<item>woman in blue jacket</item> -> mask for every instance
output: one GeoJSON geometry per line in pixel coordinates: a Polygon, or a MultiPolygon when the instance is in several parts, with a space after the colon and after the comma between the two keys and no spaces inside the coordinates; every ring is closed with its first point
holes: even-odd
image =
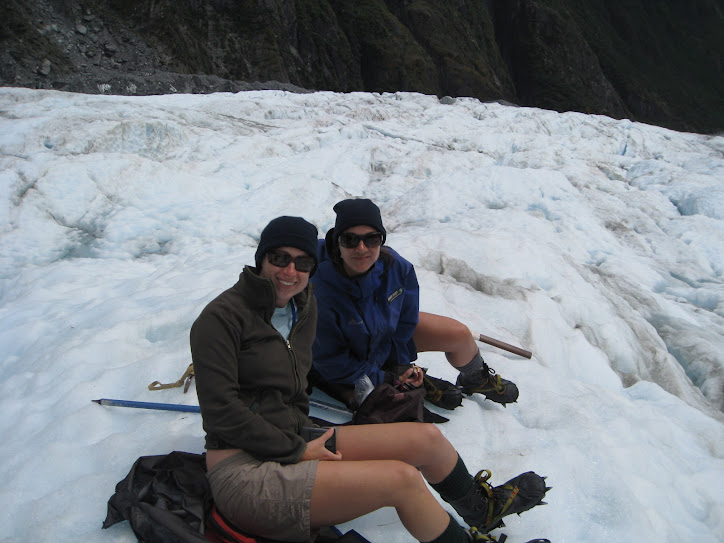
{"type": "Polygon", "coordinates": [[[516,401],[519,393],[515,384],[501,378],[483,361],[475,341],[468,328],[456,320],[419,311],[419,287],[413,265],[384,244],[386,236],[379,209],[370,199],[346,199],[333,206],[337,216],[335,225],[319,243],[319,269],[313,280],[319,311],[317,331],[313,353],[316,385],[354,408],[353,395],[355,383],[367,376],[375,386],[394,380],[426,388],[426,400],[445,409],[453,409],[462,402],[461,391],[468,395],[479,393],[491,400],[503,404],[516,401]],[[423,351],[444,351],[450,364],[460,371],[456,385],[426,375],[410,364],[423,351]]]}

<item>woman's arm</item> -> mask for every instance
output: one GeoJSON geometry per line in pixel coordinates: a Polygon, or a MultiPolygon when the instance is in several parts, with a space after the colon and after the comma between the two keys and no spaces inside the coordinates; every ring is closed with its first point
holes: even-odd
{"type": "Polygon", "coordinates": [[[396,301],[401,304],[398,312],[391,311],[391,315],[397,315],[397,321],[390,324],[395,328],[392,334],[392,340],[394,352],[390,354],[389,362],[400,364],[407,364],[417,359],[417,354],[412,339],[419,320],[419,285],[413,265],[394,252],[395,260],[393,265],[397,268],[392,276],[396,282],[393,286],[403,285],[402,290],[396,301]]]}
{"type": "MultiPolygon", "coordinates": [[[[379,384],[384,381],[385,372],[355,352],[355,345],[367,342],[367,332],[361,318],[352,319],[349,312],[338,312],[332,305],[331,301],[318,299],[318,320],[316,337],[314,342],[313,353],[314,367],[326,382],[352,385],[362,378],[367,375],[375,385],[379,384]],[[354,326],[358,329],[354,332],[348,328],[354,326]],[[347,322],[347,326],[343,326],[343,322],[347,322]],[[349,324],[353,320],[356,324],[349,324]]],[[[341,303],[352,303],[339,301],[341,303]]]]}
{"type": "Polygon", "coordinates": [[[414,332],[419,320],[419,286],[414,268],[411,264],[409,269],[405,276],[405,288],[403,304],[395,334],[395,342],[398,346],[399,363],[406,363],[412,360],[408,346],[413,336],[414,332]]]}

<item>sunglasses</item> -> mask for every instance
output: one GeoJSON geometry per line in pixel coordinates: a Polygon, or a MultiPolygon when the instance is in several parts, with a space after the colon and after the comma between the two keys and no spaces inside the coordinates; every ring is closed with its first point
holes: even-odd
{"type": "Polygon", "coordinates": [[[272,250],[266,253],[268,262],[276,267],[283,268],[287,267],[290,262],[294,262],[295,269],[299,272],[308,273],[314,269],[316,262],[314,258],[310,256],[301,256],[293,257],[289,254],[285,252],[272,250]]]}
{"type": "Polygon", "coordinates": [[[356,248],[361,240],[367,248],[374,248],[380,246],[383,242],[383,234],[380,232],[373,232],[362,235],[358,235],[353,233],[345,232],[339,236],[339,245],[345,248],[356,248]]]}

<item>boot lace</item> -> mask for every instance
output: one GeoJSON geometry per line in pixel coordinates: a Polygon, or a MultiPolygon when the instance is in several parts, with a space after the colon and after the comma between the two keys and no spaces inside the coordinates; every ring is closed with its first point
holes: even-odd
{"type": "Polygon", "coordinates": [[[487,380],[491,387],[492,386],[496,393],[501,394],[505,393],[505,387],[500,376],[496,374],[495,370],[491,368],[485,363],[483,369],[484,373],[487,369],[488,376],[487,380]]]}
{"type": "Polygon", "coordinates": [[[470,527],[469,532],[473,542],[485,542],[504,543],[508,536],[504,534],[500,534],[500,537],[496,539],[495,537],[489,534],[483,533],[479,531],[476,527],[470,527]]]}
{"type": "Polygon", "coordinates": [[[486,494],[488,498],[487,503],[487,513],[484,528],[489,530],[498,526],[498,522],[502,523],[502,518],[511,506],[519,491],[518,486],[505,489],[510,491],[508,498],[502,504],[496,503],[496,497],[492,486],[488,482],[492,474],[489,470],[481,470],[476,475],[474,479],[478,492],[486,494]],[[496,514],[496,506],[500,507],[496,514]]]}

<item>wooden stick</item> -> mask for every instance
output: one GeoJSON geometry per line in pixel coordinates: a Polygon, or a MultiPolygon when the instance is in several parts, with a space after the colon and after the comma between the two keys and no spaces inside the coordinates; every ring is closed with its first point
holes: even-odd
{"type": "Polygon", "coordinates": [[[529,359],[533,356],[531,352],[484,335],[478,333],[474,333],[476,340],[496,347],[518,355],[525,358],[529,359]]]}

